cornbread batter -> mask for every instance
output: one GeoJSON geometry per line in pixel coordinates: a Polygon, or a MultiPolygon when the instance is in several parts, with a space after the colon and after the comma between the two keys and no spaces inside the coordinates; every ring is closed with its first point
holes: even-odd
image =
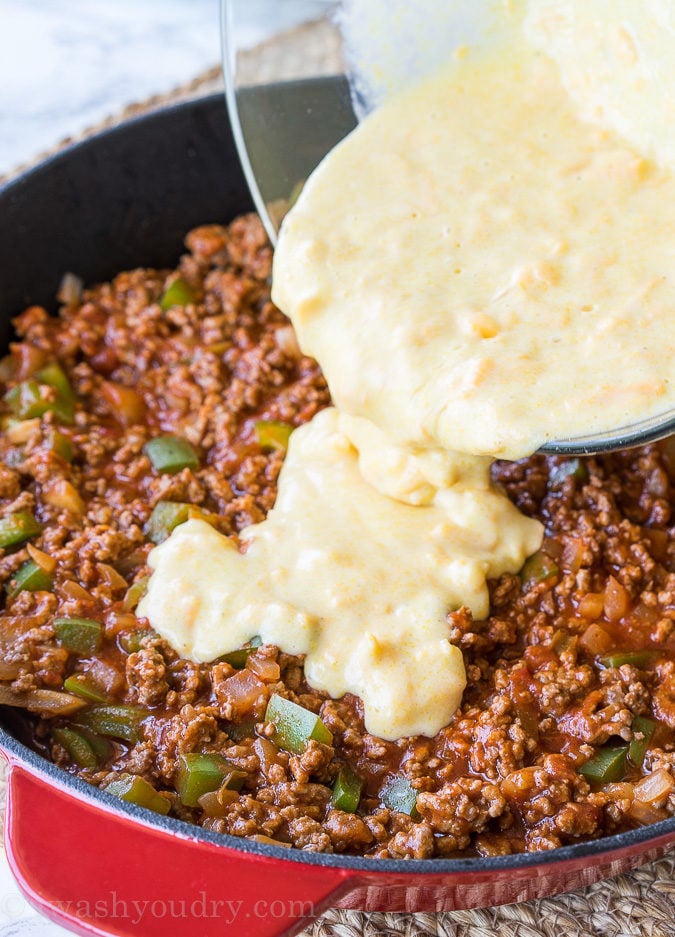
{"type": "Polygon", "coordinates": [[[337,407],[371,420],[398,442],[514,459],[530,454],[549,439],[572,437],[627,424],[668,409],[675,399],[674,323],[675,281],[670,274],[675,247],[675,178],[605,129],[583,121],[560,81],[556,65],[521,41],[488,58],[467,56],[406,95],[386,103],[342,142],[317,169],[284,224],[275,257],[274,300],[292,317],[302,348],[320,361],[337,407]]]}
{"type": "Polygon", "coordinates": [[[369,423],[344,416],[331,407],[294,432],[282,472],[276,504],[264,522],[243,531],[244,552],[202,520],[189,520],[151,554],[152,577],[138,613],[148,616],[179,653],[206,662],[240,646],[255,635],[292,653],[306,653],[305,672],[309,682],[337,699],[349,691],[362,698],[369,732],[387,738],[433,733],[447,723],[460,702],[466,681],[461,651],[448,641],[447,610],[467,605],[478,619],[488,616],[486,577],[517,571],[540,543],[541,524],[525,517],[489,481],[489,459],[461,459],[445,452],[403,453],[386,443],[369,423]],[[377,457],[388,493],[381,494],[364,479],[377,457]]]}

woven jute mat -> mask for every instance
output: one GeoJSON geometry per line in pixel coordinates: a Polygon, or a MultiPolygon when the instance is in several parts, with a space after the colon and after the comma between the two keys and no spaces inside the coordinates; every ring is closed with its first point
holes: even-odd
{"type": "MultiPolygon", "coordinates": [[[[333,909],[302,933],[302,937],[470,937],[675,937],[675,852],[634,871],[572,893],[512,905],[464,911],[429,913],[368,913],[333,909]]],[[[342,64],[339,33],[329,23],[322,21],[290,31],[243,54],[239,71],[242,78],[253,83],[340,72],[342,64]]],[[[37,162],[80,140],[132,117],[151,112],[169,104],[201,97],[223,89],[220,65],[214,65],[188,83],[171,91],[131,105],[75,138],[66,138],[30,163],[37,162]]],[[[0,808],[4,808],[4,776],[0,769],[0,808]]],[[[0,175],[0,185],[11,177],[0,175]]],[[[11,176],[26,168],[15,168],[11,176]]]]}

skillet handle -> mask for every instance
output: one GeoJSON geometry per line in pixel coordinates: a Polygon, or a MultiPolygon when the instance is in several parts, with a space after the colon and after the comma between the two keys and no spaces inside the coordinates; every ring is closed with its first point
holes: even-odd
{"type": "Polygon", "coordinates": [[[159,818],[158,825],[146,825],[137,809],[123,812],[97,803],[59,784],[57,768],[49,779],[33,773],[10,755],[5,833],[6,852],[13,872],[27,899],[46,916],[80,934],[122,937],[165,937],[173,932],[185,937],[203,937],[214,934],[242,937],[279,937],[300,932],[355,887],[358,873],[348,869],[326,868],[192,839],[159,818]]]}

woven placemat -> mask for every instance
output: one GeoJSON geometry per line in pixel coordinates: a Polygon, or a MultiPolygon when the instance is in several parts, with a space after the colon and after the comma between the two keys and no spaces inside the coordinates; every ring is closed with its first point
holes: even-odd
{"type": "MultiPolygon", "coordinates": [[[[303,932],[302,937],[675,937],[675,854],[671,853],[632,872],[578,891],[540,900],[493,908],[427,914],[373,913],[332,910],[303,932]]],[[[328,22],[322,21],[289,31],[243,54],[239,67],[242,78],[252,83],[340,72],[342,67],[340,40],[337,30],[328,22]]],[[[169,104],[200,97],[223,89],[220,65],[207,69],[187,84],[128,107],[75,137],[67,137],[31,162],[36,163],[79,140],[138,115],[151,112],[169,104]]],[[[0,769],[0,811],[4,812],[4,774],[0,769]]],[[[24,169],[26,164],[0,179],[0,184],[24,169]]]]}

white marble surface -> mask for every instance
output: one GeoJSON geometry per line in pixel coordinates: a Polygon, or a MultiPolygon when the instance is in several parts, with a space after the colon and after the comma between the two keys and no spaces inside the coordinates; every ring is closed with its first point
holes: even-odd
{"type": "MultiPolygon", "coordinates": [[[[220,61],[220,23],[219,0],[0,0],[0,27],[3,45],[0,54],[0,176],[52,147],[63,137],[76,134],[121,110],[125,105],[145,100],[153,94],[167,92],[220,61]]],[[[306,0],[243,0],[254,25],[246,29],[243,43],[252,45],[278,30],[290,26],[313,5],[306,0]]]]}
{"type": "MultiPolygon", "coordinates": [[[[219,0],[0,0],[0,27],[3,45],[0,54],[0,176],[54,147],[65,136],[76,135],[133,102],[139,102],[184,83],[220,61],[220,27],[219,0]]],[[[41,917],[19,893],[0,846],[0,937],[56,937],[67,932],[41,917]]],[[[305,11],[302,4],[287,0],[246,0],[259,25],[247,30],[244,43],[253,45],[280,29],[289,27],[305,11]]],[[[4,785],[0,769],[0,811],[4,810],[4,785]]]]}
{"type": "Polygon", "coordinates": [[[43,0],[0,0],[4,52],[0,57],[0,174],[48,149],[65,136],[75,134],[120,110],[124,105],[174,87],[219,61],[220,50],[218,0],[43,0]]]}

